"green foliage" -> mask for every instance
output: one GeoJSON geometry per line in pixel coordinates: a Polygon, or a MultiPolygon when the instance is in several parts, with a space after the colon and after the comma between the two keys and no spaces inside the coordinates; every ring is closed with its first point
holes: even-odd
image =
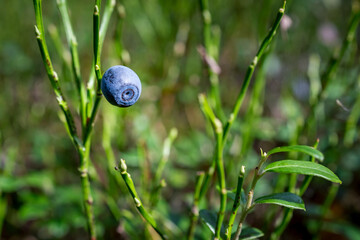
{"type": "Polygon", "coordinates": [[[330,170],[322,165],[312,162],[301,161],[293,160],[281,160],[283,161],[278,161],[270,164],[265,167],[264,169],[264,173],[268,172],[287,173],[292,173],[308,175],[320,177],[333,182],[337,183],[341,183],[340,179],[330,170]]]}
{"type": "Polygon", "coordinates": [[[253,202],[256,204],[272,204],[282,206],[289,208],[305,210],[305,206],[303,200],[297,195],[289,192],[286,192],[282,193],[277,193],[265,196],[258,198],[253,202]]]}
{"type": "Polygon", "coordinates": [[[282,1],[269,0],[251,1],[176,1],[156,0],[52,1],[34,0],[35,14],[31,1],[2,1],[0,41],[0,96],[0,239],[89,239],[90,234],[100,239],[158,239],[159,235],[171,239],[208,239],[215,237],[226,239],[302,239],[341,238],[358,239],[360,225],[355,221],[360,213],[352,204],[357,199],[358,173],[360,169],[359,126],[359,102],[358,26],[360,19],[358,1],[322,0],[287,1],[285,13],[282,1]],[[102,99],[99,89],[102,71],[117,64],[129,65],[139,76],[143,85],[143,93],[137,104],[127,109],[116,109],[102,99]],[[126,159],[128,177],[115,170],[121,158],[126,159]]]}

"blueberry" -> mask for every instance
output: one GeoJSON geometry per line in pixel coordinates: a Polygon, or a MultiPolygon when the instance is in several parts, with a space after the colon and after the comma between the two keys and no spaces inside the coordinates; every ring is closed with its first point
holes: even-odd
{"type": "Polygon", "coordinates": [[[117,65],[110,68],[104,73],[101,84],[101,87],[103,94],[109,103],[121,107],[128,107],[134,104],[139,98],[141,94],[141,83],[139,78],[135,72],[129,68],[121,65],[117,65]]]}

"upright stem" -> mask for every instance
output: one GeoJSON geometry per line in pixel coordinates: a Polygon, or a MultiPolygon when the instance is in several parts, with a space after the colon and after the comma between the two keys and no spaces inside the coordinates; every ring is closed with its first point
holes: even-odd
{"type": "Polygon", "coordinates": [[[88,172],[89,160],[89,155],[90,141],[88,144],[81,149],[79,149],[80,163],[80,167],[79,169],[81,178],[82,190],[83,197],[85,210],[87,218],[87,223],[91,238],[91,240],[95,240],[96,238],[95,224],[93,210],[93,199],[92,197],[90,184],[88,172]]]}
{"type": "Polygon", "coordinates": [[[188,231],[187,240],[192,240],[194,236],[195,231],[196,223],[198,219],[199,213],[198,205],[200,194],[201,187],[204,179],[205,174],[204,172],[200,172],[197,174],[196,181],[194,195],[194,200],[191,212],[191,216],[190,225],[188,231]]]}
{"type": "Polygon", "coordinates": [[[232,229],[237,213],[238,210],[240,206],[241,198],[241,192],[244,178],[245,172],[245,166],[242,166],[238,178],[237,188],[234,202],[230,218],[228,227],[226,232],[227,240],[230,240],[231,238],[232,229]]]}
{"type": "Polygon", "coordinates": [[[57,2],[58,6],[63,22],[65,30],[67,41],[70,48],[71,57],[72,61],[72,70],[74,75],[75,83],[79,99],[81,122],[82,120],[82,126],[85,126],[86,122],[86,115],[85,108],[86,98],[86,94],[83,82],[81,76],[79,56],[77,46],[77,42],[76,37],[73,31],[70,18],[68,13],[66,0],[58,0],[57,2]]]}
{"type": "Polygon", "coordinates": [[[215,119],[214,128],[215,126],[216,143],[215,160],[217,173],[218,175],[218,179],[220,187],[220,210],[219,208],[217,219],[215,233],[215,240],[220,239],[220,233],[222,224],[224,217],[226,207],[227,193],[225,181],[225,174],[223,160],[223,159],[222,136],[223,132],[221,121],[217,119],[215,119]]]}
{"type": "Polygon", "coordinates": [[[165,139],[162,154],[162,156],[157,167],[154,178],[152,182],[152,189],[150,199],[151,205],[152,207],[156,205],[161,187],[161,177],[166,164],[169,158],[170,154],[170,150],[173,143],[173,142],[177,136],[178,132],[176,128],[172,128],[167,138],[165,139]]]}
{"type": "Polygon", "coordinates": [[[132,196],[137,209],[142,216],[153,228],[159,235],[162,239],[167,239],[167,238],[158,227],[156,222],[153,218],[144,207],[141,202],[139,197],[136,191],[135,186],[132,179],[130,174],[127,171],[127,166],[125,162],[125,160],[121,159],[118,168],[123,179],[131,195],[132,196]]]}
{"type": "Polygon", "coordinates": [[[83,83],[81,79],[80,64],[76,39],[71,24],[66,5],[66,0],[58,0],[58,5],[63,21],[67,39],[69,45],[72,58],[72,67],[74,74],[76,88],[79,96],[81,124],[83,130],[82,135],[82,141],[78,137],[73,118],[61,89],[58,76],[54,70],[50,57],[45,39],[44,29],[42,15],[42,0],[33,0],[36,22],[35,31],[41,54],[44,64],[46,70],[57,100],[60,107],[65,116],[65,125],[74,144],[79,154],[80,162],[80,172],[83,198],[89,232],[92,240],[96,239],[95,227],[93,211],[92,207],[93,201],[91,194],[90,183],[88,174],[89,160],[89,156],[91,144],[91,135],[96,115],[101,97],[101,82],[100,59],[101,49],[109,21],[115,2],[114,0],[108,0],[106,7],[102,26],[99,29],[99,8],[101,4],[101,0],[96,0],[95,5],[97,8],[94,15],[94,49],[96,49],[94,68],[98,82],[96,90],[97,94],[89,119],[87,112],[89,102],[92,103],[92,99],[86,97],[83,83]]]}
{"type": "Polygon", "coordinates": [[[270,31],[261,44],[259,49],[251,64],[249,66],[245,75],[245,76],[240,92],[238,96],[235,104],[227,122],[224,128],[223,138],[225,141],[227,137],[230,129],[232,125],[238,114],[241,107],[251,79],[253,75],[255,68],[260,60],[265,50],[270,44],[272,40],[275,35],[278,28],[283,15],[284,15],[285,8],[286,4],[286,0],[285,0],[283,4],[282,8],[280,8],[270,31]]]}
{"type": "Polygon", "coordinates": [[[78,145],[78,139],[74,122],[72,114],[70,111],[67,103],[61,89],[58,76],[54,70],[50,56],[48,50],[46,42],[42,16],[42,0],[33,0],[35,11],[36,22],[35,29],[36,36],[45,68],[49,79],[56,97],[58,104],[64,115],[66,120],[65,125],[75,145],[78,145]]]}
{"type": "MultiPolygon", "coordinates": [[[[218,59],[219,51],[219,42],[220,36],[213,36],[212,34],[211,17],[211,13],[209,9],[209,5],[208,0],[200,0],[200,5],[202,14],[203,26],[203,35],[204,41],[205,51],[204,55],[212,60],[216,63],[218,59]]],[[[218,78],[219,71],[215,71],[211,64],[208,64],[208,71],[211,88],[210,93],[212,103],[214,103],[215,111],[221,120],[224,115],[221,105],[220,95],[219,82],[219,76],[218,78]]],[[[220,31],[218,31],[218,35],[220,35],[220,31]]]]}
{"type": "Polygon", "coordinates": [[[352,13],[348,27],[348,30],[346,35],[344,39],[339,53],[338,54],[334,54],[328,63],[326,69],[323,73],[321,77],[321,81],[322,89],[321,95],[318,97],[324,98],[325,96],[325,91],[328,85],[336,71],[339,65],[350,45],[355,39],[356,31],[358,25],[360,21],[360,11],[357,6],[356,8],[352,13]]]}
{"type": "MultiPolygon", "coordinates": [[[[199,100],[201,108],[204,114],[209,120],[212,125],[215,134],[216,142],[216,146],[214,156],[214,160],[211,168],[212,170],[215,163],[217,173],[218,175],[218,179],[220,187],[220,208],[218,213],[215,231],[215,240],[220,239],[220,233],[226,207],[226,199],[227,197],[225,179],[225,175],[223,163],[223,143],[222,139],[223,129],[221,121],[216,117],[211,108],[209,104],[205,95],[201,94],[199,96],[199,100]]],[[[206,189],[201,189],[200,196],[202,196],[203,190],[206,191],[208,185],[206,185],[206,189]]],[[[206,184],[204,183],[203,186],[206,184]]]]}
{"type": "Polygon", "coordinates": [[[245,220],[247,215],[254,206],[253,203],[254,190],[258,181],[262,176],[261,169],[262,165],[264,164],[268,157],[266,153],[261,151],[261,159],[258,165],[255,169],[255,171],[250,189],[248,193],[247,202],[246,201],[246,206],[244,206],[242,210],[238,227],[235,236],[235,240],[238,240],[240,236],[242,230],[243,224],[245,220]]]}

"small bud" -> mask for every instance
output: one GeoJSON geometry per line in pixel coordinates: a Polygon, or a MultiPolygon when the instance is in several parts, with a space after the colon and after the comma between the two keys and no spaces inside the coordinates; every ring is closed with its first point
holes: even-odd
{"type": "Polygon", "coordinates": [[[240,176],[244,176],[245,174],[245,166],[243,165],[242,164],[240,172],[240,176]]]}
{"type": "Polygon", "coordinates": [[[96,4],[94,10],[94,15],[99,15],[99,8],[96,4]]]}
{"type": "Polygon", "coordinates": [[[122,174],[126,173],[127,170],[127,166],[124,159],[120,159],[119,167],[121,174],[122,174]]]}
{"type": "Polygon", "coordinates": [[[134,200],[136,207],[140,207],[141,205],[141,201],[137,198],[135,196],[134,200]]]}
{"type": "Polygon", "coordinates": [[[172,128],[170,131],[170,132],[169,136],[171,140],[173,140],[177,137],[178,133],[178,130],[176,128],[172,128]]]}
{"type": "Polygon", "coordinates": [[[35,31],[37,38],[40,38],[41,33],[40,32],[37,26],[35,25],[34,24],[35,30],[35,31]]]}
{"type": "Polygon", "coordinates": [[[221,133],[223,130],[221,121],[217,118],[215,118],[215,123],[214,121],[215,126],[215,129],[216,133],[221,133]]]}
{"type": "Polygon", "coordinates": [[[198,96],[198,99],[201,105],[203,105],[203,104],[205,101],[205,95],[202,93],[201,92],[198,96]]]}
{"type": "Polygon", "coordinates": [[[167,185],[165,179],[162,179],[160,182],[160,186],[161,188],[165,188],[167,185]]]}

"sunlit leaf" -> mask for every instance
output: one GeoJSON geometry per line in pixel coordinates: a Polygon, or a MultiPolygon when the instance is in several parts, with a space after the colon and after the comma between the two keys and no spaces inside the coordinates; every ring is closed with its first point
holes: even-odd
{"type": "Polygon", "coordinates": [[[284,192],[282,193],[277,193],[261,197],[255,200],[256,205],[257,204],[271,204],[283,206],[288,208],[305,210],[305,206],[303,201],[300,196],[297,195],[293,193],[288,192],[284,192]]]}
{"type": "Polygon", "coordinates": [[[311,156],[322,161],[323,161],[324,157],[322,153],[316,149],[312,147],[304,145],[292,145],[294,146],[289,146],[277,147],[266,153],[269,155],[270,155],[281,152],[299,152],[310,155],[311,156]]]}
{"type": "Polygon", "coordinates": [[[289,160],[284,160],[280,161],[274,162],[265,167],[264,172],[268,172],[289,173],[294,173],[299,174],[310,175],[320,177],[332,182],[339,183],[341,183],[341,180],[330,170],[326,167],[320,164],[312,162],[305,161],[289,160]]]}

